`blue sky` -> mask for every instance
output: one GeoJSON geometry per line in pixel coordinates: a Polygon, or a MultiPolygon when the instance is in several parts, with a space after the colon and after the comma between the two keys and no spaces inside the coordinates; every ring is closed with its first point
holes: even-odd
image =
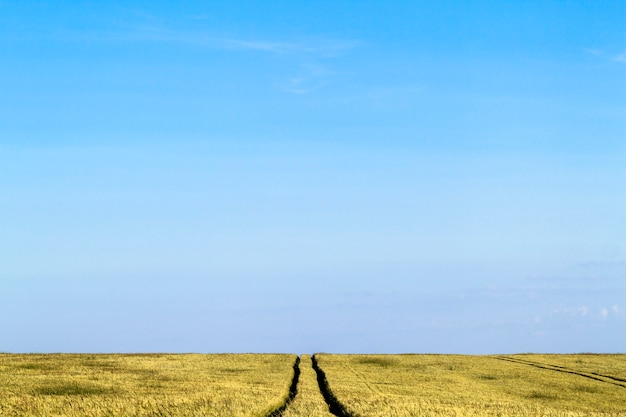
{"type": "Polygon", "coordinates": [[[626,336],[626,4],[622,1],[500,1],[496,2],[260,1],[218,2],[126,1],[92,2],[0,1],[0,352],[434,352],[447,353],[624,351],[626,336]]]}

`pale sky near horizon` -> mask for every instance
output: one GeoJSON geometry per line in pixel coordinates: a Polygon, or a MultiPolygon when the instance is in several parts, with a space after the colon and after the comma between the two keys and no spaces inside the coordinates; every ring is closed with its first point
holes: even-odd
{"type": "Polygon", "coordinates": [[[625,352],[626,343],[626,2],[622,1],[301,1],[180,2],[168,1],[0,1],[0,352],[421,352],[446,353],[561,352],[625,352]]]}

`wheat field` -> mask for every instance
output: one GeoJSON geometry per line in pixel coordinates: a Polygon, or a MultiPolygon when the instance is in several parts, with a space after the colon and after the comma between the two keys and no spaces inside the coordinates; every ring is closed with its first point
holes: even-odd
{"type": "Polygon", "coordinates": [[[549,355],[474,356],[446,355],[339,355],[317,354],[316,358],[320,367],[324,370],[331,390],[350,415],[363,417],[394,416],[400,417],[417,416],[567,416],[571,417],[594,416],[626,416],[626,382],[604,377],[592,379],[585,375],[586,371],[599,370],[614,378],[625,378],[626,355],[599,356],[573,355],[554,358],[549,355]],[[562,368],[539,367],[535,362],[559,363],[562,368]]]}
{"type": "Polygon", "coordinates": [[[27,355],[0,354],[0,416],[40,417],[61,416],[76,417],[129,416],[264,416],[283,404],[288,393],[293,374],[293,366],[296,355],[238,355],[234,354],[214,355],[189,354],[185,355],[79,355],[75,354],[27,355]]]}
{"type": "Polygon", "coordinates": [[[287,354],[184,354],[91,355],[87,354],[0,354],[0,416],[137,417],[142,416],[331,417],[485,416],[608,417],[626,416],[626,355],[502,355],[480,356],[446,355],[346,355],[321,354],[296,356],[287,354]]]}

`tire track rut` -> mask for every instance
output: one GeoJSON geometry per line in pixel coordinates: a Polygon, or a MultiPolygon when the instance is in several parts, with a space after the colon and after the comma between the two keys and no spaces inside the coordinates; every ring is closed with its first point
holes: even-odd
{"type": "Polygon", "coordinates": [[[603,374],[595,372],[576,371],[575,369],[568,368],[563,366],[550,364],[540,363],[542,362],[536,362],[520,359],[520,360],[533,363],[540,365],[544,365],[552,367],[561,369],[567,371],[574,371],[583,373],[593,375],[604,378],[619,382],[626,383],[626,379],[603,374]]]}
{"type": "Polygon", "coordinates": [[[597,381],[617,386],[622,388],[626,388],[626,380],[596,373],[579,371],[561,366],[535,362],[523,359],[504,356],[493,356],[494,359],[501,360],[524,365],[531,366],[541,369],[566,373],[583,377],[597,381]]]}
{"type": "Polygon", "coordinates": [[[298,382],[300,375],[300,357],[298,356],[295,361],[293,367],[293,376],[291,384],[289,390],[288,396],[283,404],[278,408],[269,413],[266,417],[281,417],[283,413],[288,406],[293,401],[297,394],[297,388],[298,382]]]}
{"type": "Polygon", "coordinates": [[[380,388],[371,386],[364,375],[357,371],[352,367],[348,365],[345,365],[347,369],[349,369],[371,392],[377,394],[381,394],[380,388]]]}
{"type": "Polygon", "coordinates": [[[312,365],[317,375],[317,379],[320,390],[324,399],[328,405],[331,413],[338,417],[355,417],[350,413],[348,412],[344,405],[340,403],[331,390],[324,372],[319,366],[317,362],[316,355],[312,355],[312,365]]]}

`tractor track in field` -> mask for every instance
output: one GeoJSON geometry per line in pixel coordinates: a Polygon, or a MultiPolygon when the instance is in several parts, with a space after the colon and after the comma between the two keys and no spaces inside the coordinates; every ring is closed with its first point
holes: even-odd
{"type": "Polygon", "coordinates": [[[590,372],[585,372],[560,366],[531,361],[523,359],[506,356],[493,356],[494,359],[506,361],[523,365],[532,366],[540,369],[549,370],[557,372],[561,372],[579,376],[605,383],[614,385],[622,388],[626,388],[626,380],[619,378],[601,374],[590,372]]]}
{"type": "Polygon", "coordinates": [[[278,408],[266,415],[266,417],[281,417],[283,413],[292,401],[293,401],[297,394],[297,387],[300,375],[300,356],[297,356],[293,366],[293,372],[294,370],[292,381],[289,389],[289,393],[287,398],[283,404],[278,408]]]}
{"type": "Polygon", "coordinates": [[[325,401],[329,407],[329,411],[334,415],[338,417],[354,417],[351,413],[347,411],[344,405],[340,403],[331,390],[324,372],[318,365],[315,355],[311,355],[312,366],[316,373],[319,388],[325,401]]]}
{"type": "Polygon", "coordinates": [[[346,368],[350,370],[359,380],[361,380],[364,385],[372,392],[376,394],[381,394],[380,388],[379,390],[378,387],[374,387],[372,385],[371,386],[364,375],[357,371],[352,367],[346,364],[346,368]]]}
{"type": "MultiPolygon", "coordinates": [[[[579,371],[587,374],[596,376],[608,379],[614,381],[624,383],[626,384],[626,379],[624,378],[620,378],[595,372],[589,372],[579,371]]],[[[552,367],[561,369],[565,371],[577,371],[570,368],[565,367],[563,366],[550,364],[546,364],[539,362],[528,361],[526,362],[531,362],[540,365],[544,365],[552,367]]]]}

